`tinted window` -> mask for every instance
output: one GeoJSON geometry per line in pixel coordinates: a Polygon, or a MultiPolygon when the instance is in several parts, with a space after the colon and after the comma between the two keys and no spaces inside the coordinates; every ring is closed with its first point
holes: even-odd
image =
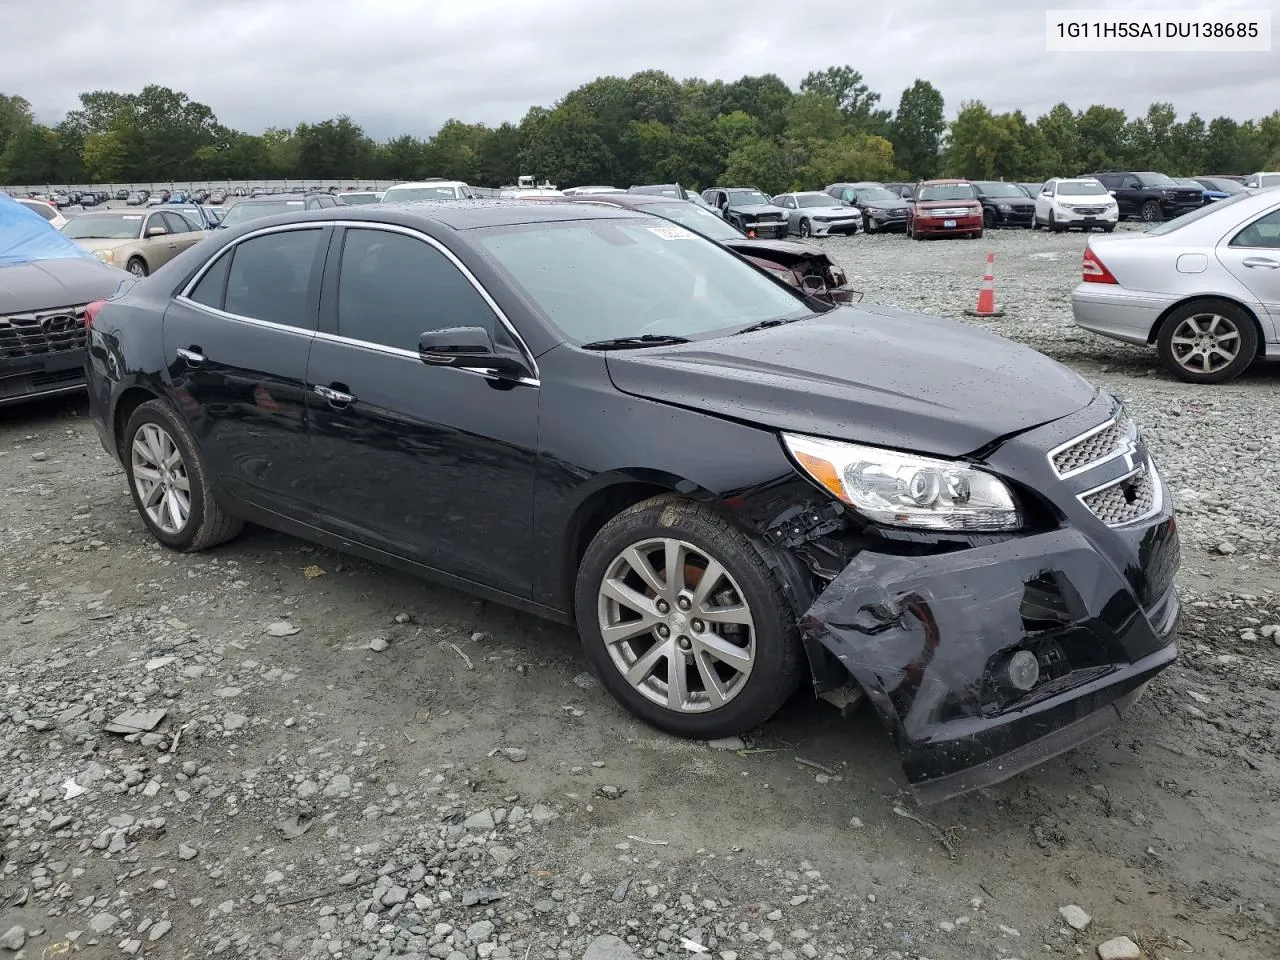
{"type": "Polygon", "coordinates": [[[338,301],[338,332],[342,336],[416,352],[420,335],[428,330],[462,326],[481,326],[495,336],[496,316],[472,284],[443,253],[421,240],[403,234],[371,229],[348,229],[345,238],[339,278],[338,301]]]}
{"type": "Polygon", "coordinates": [[[46,220],[51,220],[57,215],[55,209],[44,203],[23,203],[22,205],[38,214],[46,220]]]}
{"type": "MultiPolygon", "coordinates": [[[[1280,210],[1276,210],[1250,224],[1237,234],[1231,241],[1231,246],[1244,247],[1280,248],[1280,210]]],[[[1225,203],[1231,201],[1221,201],[1218,205],[1225,203]]]]}
{"type": "Polygon", "coordinates": [[[180,214],[172,213],[165,213],[163,217],[164,224],[171,234],[180,234],[192,232],[196,229],[185,217],[180,214]]]}
{"type": "Polygon", "coordinates": [[[227,277],[232,258],[231,251],[220,256],[204,275],[190,294],[190,299],[198,303],[217,309],[222,309],[227,277]]]}
{"type": "Polygon", "coordinates": [[[309,308],[308,289],[319,242],[324,231],[312,229],[283,231],[255,237],[237,245],[228,275],[224,310],[238,315],[308,329],[314,328],[314,318],[309,308]]]}

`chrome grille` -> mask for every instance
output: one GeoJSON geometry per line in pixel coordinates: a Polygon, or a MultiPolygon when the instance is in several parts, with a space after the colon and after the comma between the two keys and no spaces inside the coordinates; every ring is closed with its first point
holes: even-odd
{"type": "Polygon", "coordinates": [[[1082,207],[1078,206],[1073,208],[1074,212],[1084,215],[1094,215],[1104,213],[1106,209],[1105,207],[1082,207]]]}
{"type": "Polygon", "coordinates": [[[1114,527],[1140,520],[1155,512],[1159,505],[1158,482],[1149,463],[1145,463],[1126,478],[1081,496],[1081,501],[1105,524],[1114,527]]]}
{"type": "Polygon", "coordinates": [[[42,356],[80,349],[85,346],[84,305],[0,316],[0,359],[17,359],[42,356]]]}
{"type": "Polygon", "coordinates": [[[1128,417],[1123,415],[1110,422],[1095,428],[1059,447],[1050,453],[1050,461],[1059,478],[1071,476],[1111,458],[1133,450],[1137,439],[1136,424],[1128,417]]]}

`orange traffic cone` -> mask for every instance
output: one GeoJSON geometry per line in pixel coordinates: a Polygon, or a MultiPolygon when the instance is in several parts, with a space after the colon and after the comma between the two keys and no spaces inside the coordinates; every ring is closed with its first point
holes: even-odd
{"type": "Polygon", "coordinates": [[[966,315],[977,317],[998,317],[1004,315],[1004,311],[996,309],[995,302],[994,279],[994,262],[995,256],[993,252],[987,254],[987,269],[979,293],[976,309],[965,311],[966,315]]]}

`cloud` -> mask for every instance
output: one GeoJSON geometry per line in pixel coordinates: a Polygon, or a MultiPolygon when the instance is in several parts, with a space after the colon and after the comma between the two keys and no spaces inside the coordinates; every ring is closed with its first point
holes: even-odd
{"type": "MultiPolygon", "coordinates": [[[[963,100],[981,99],[997,112],[1021,107],[1032,118],[1063,99],[1077,109],[1098,102],[1138,114],[1153,100],[1172,101],[1181,115],[1256,117],[1280,105],[1280,51],[1255,54],[1101,54],[1045,52],[1044,8],[1016,0],[903,0],[884,6],[820,0],[795,5],[775,0],[637,0],[616,4],[571,0],[471,0],[461,3],[408,0],[173,0],[161,5],[148,0],[59,0],[56,17],[40,19],[38,43],[10,43],[0,61],[0,91],[24,95],[44,122],[56,122],[87,90],[137,91],[150,82],[173,87],[212,107],[222,123],[252,132],[348,114],[376,138],[431,133],[451,116],[470,122],[518,122],[532,105],[549,106],[571,89],[596,77],[658,68],[677,77],[733,80],[745,74],[776,73],[795,88],[809,70],[847,63],[858,69],[889,108],[917,76],[935,83],[953,114],[963,100]]],[[[13,3],[0,5],[0,37],[31,36],[31,11],[13,3]]],[[[1099,7],[1056,0],[1055,7],[1099,7]]],[[[1166,3],[1128,4],[1157,10],[1166,3]]],[[[1244,2],[1255,9],[1273,0],[1244,2]]]]}

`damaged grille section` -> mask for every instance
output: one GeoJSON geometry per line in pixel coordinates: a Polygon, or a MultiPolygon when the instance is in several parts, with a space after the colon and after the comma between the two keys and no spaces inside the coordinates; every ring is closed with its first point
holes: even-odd
{"type": "Polygon", "coordinates": [[[1140,520],[1154,513],[1160,506],[1158,488],[1150,463],[1144,463],[1137,470],[1116,482],[1081,496],[1081,501],[1101,520],[1109,526],[1115,527],[1140,520]]]}
{"type": "Polygon", "coordinates": [[[1055,473],[1061,478],[1072,476],[1114,457],[1135,449],[1137,430],[1132,418],[1122,415],[1110,422],[1094,428],[1051,452],[1049,457],[1055,473]]]}

